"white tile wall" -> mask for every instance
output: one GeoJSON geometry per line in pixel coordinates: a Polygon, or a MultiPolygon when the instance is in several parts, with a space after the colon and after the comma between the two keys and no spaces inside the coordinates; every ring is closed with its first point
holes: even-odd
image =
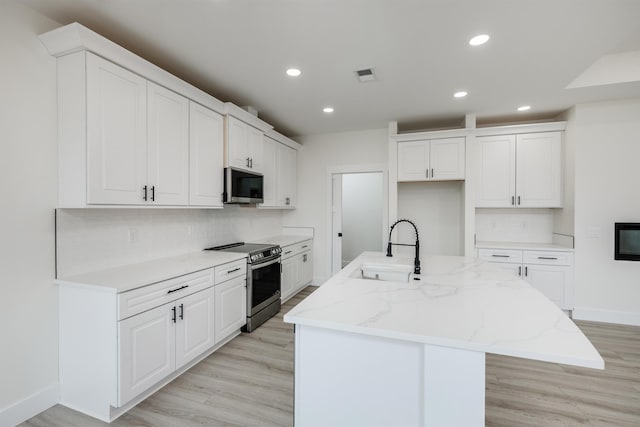
{"type": "Polygon", "coordinates": [[[536,243],[551,243],[553,230],[554,216],[552,209],[476,209],[476,240],[481,241],[513,242],[536,243]]]}
{"type": "Polygon", "coordinates": [[[282,223],[280,210],[260,210],[250,207],[228,206],[221,210],[177,209],[58,209],[57,214],[57,259],[58,277],[62,277],[201,250],[206,247],[238,241],[249,241],[280,234],[282,223]]]}

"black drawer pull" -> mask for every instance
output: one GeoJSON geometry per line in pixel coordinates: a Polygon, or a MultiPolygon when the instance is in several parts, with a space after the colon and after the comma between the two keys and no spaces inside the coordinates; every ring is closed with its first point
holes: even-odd
{"type": "Polygon", "coordinates": [[[308,247],[308,245],[304,245],[303,247],[302,245],[302,249],[304,249],[308,247]]]}
{"type": "Polygon", "coordinates": [[[490,256],[494,257],[505,258],[510,258],[510,256],[508,255],[501,255],[493,254],[490,256]]]}
{"type": "Polygon", "coordinates": [[[240,270],[241,268],[239,267],[228,271],[227,270],[227,274],[231,274],[232,273],[240,270]]]}
{"type": "Polygon", "coordinates": [[[181,304],[180,307],[180,319],[184,320],[184,304],[181,304]]]}
{"type": "Polygon", "coordinates": [[[178,288],[169,290],[167,293],[169,294],[189,287],[189,285],[184,285],[178,288]]]}
{"type": "Polygon", "coordinates": [[[538,259],[549,260],[556,260],[559,258],[555,257],[545,257],[539,256],[538,259]]]}
{"type": "Polygon", "coordinates": [[[292,252],[291,250],[289,251],[287,251],[283,254],[286,255],[292,252]]]}
{"type": "Polygon", "coordinates": [[[173,314],[172,319],[173,323],[176,323],[176,308],[175,305],[172,309],[173,314]]]}

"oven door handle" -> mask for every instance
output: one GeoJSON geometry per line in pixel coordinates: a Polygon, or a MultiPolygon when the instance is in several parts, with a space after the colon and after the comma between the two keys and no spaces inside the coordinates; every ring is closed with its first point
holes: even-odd
{"type": "Polygon", "coordinates": [[[250,264],[250,268],[252,271],[257,269],[260,268],[268,266],[276,263],[280,263],[281,259],[281,257],[280,257],[273,259],[273,260],[262,263],[256,264],[250,264]]]}

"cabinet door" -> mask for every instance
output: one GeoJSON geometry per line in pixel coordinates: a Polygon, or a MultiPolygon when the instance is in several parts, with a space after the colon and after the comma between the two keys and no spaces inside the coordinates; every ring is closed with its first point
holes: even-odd
{"type": "Polygon", "coordinates": [[[515,206],[515,177],[516,171],[515,166],[516,152],[515,135],[479,137],[475,141],[476,172],[476,207],[510,207],[515,206]]]}
{"type": "Polygon", "coordinates": [[[215,299],[215,342],[218,343],[246,324],[246,307],[247,303],[246,292],[246,281],[245,277],[239,277],[214,286],[215,299]]]}
{"type": "Polygon", "coordinates": [[[555,303],[561,308],[568,309],[572,309],[572,307],[567,307],[564,300],[565,287],[569,284],[572,267],[524,264],[525,271],[523,279],[540,291],[550,300],[555,303]]]}
{"type": "Polygon", "coordinates": [[[398,181],[426,181],[429,177],[429,141],[416,141],[402,142],[398,143],[398,181]]]}
{"type": "Polygon", "coordinates": [[[312,281],[313,273],[313,263],[312,252],[308,251],[301,255],[302,261],[302,265],[301,280],[300,287],[305,286],[312,281]]]}
{"type": "Polygon", "coordinates": [[[198,104],[191,102],[189,119],[190,123],[189,139],[190,143],[190,192],[189,205],[222,207],[223,177],[223,116],[198,104]]]}
{"type": "Polygon", "coordinates": [[[250,149],[248,131],[249,126],[243,122],[231,116],[226,116],[226,145],[227,165],[245,170],[249,170],[250,149]]]}
{"type": "Polygon", "coordinates": [[[177,314],[175,351],[176,355],[176,369],[181,367],[214,345],[214,295],[213,288],[212,287],[183,298],[175,302],[177,314]]]}
{"type": "Polygon", "coordinates": [[[154,204],[169,205],[188,205],[189,157],[189,102],[186,98],[153,83],[148,81],[147,93],[148,97],[148,168],[149,202],[154,204]]]}
{"type": "Polygon", "coordinates": [[[119,374],[118,389],[118,406],[122,406],[131,399],[171,373],[175,370],[175,340],[174,303],[170,303],[128,318],[119,322],[118,330],[119,334],[119,351],[118,370],[119,374]]]}
{"type": "Polygon", "coordinates": [[[516,186],[517,206],[522,207],[561,207],[563,194],[562,189],[562,138],[560,132],[546,132],[544,133],[523,134],[516,137],[517,144],[516,157],[516,186]]]}
{"type": "Polygon", "coordinates": [[[291,257],[286,259],[282,260],[281,288],[282,298],[283,301],[292,295],[295,290],[296,286],[296,257],[291,257]]]}
{"type": "Polygon", "coordinates": [[[264,201],[261,206],[270,207],[274,207],[278,205],[278,176],[280,167],[277,160],[277,148],[280,144],[271,138],[265,137],[264,139],[263,152],[263,195],[264,201]]]}
{"type": "Polygon", "coordinates": [[[283,144],[278,144],[277,147],[278,166],[277,171],[277,205],[284,207],[295,207],[297,172],[297,151],[294,149],[283,144]]]}
{"type": "Polygon", "coordinates": [[[87,202],[91,204],[144,204],[143,191],[147,176],[147,129],[146,125],[147,113],[146,80],[108,61],[88,53],[86,61],[87,73],[87,202]]]}
{"type": "Polygon", "coordinates": [[[514,276],[522,277],[522,264],[497,262],[489,262],[489,263],[498,267],[501,269],[512,272],[514,276]]]}
{"type": "Polygon", "coordinates": [[[431,168],[430,179],[435,180],[460,180],[465,178],[465,138],[446,138],[448,139],[432,140],[430,143],[430,166],[431,168]]]}
{"type": "Polygon", "coordinates": [[[254,172],[263,172],[263,158],[264,136],[263,132],[251,126],[247,126],[248,128],[248,143],[250,152],[249,154],[250,160],[249,169],[254,172]]]}

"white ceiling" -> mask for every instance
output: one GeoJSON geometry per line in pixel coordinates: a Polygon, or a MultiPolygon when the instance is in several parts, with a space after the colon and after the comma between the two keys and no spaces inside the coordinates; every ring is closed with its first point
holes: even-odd
{"type": "Polygon", "coordinates": [[[428,124],[461,122],[466,113],[475,113],[481,122],[548,118],[580,102],[640,96],[640,70],[624,82],[604,85],[593,82],[586,87],[564,89],[603,55],[640,50],[640,0],[224,0],[22,0],[26,4],[64,25],[77,21],[218,98],[258,109],[260,117],[276,126],[277,130],[290,136],[337,131],[383,128],[394,119],[405,129],[416,129],[428,124]],[[373,66],[378,81],[359,84],[353,71],[373,66]],[[492,36],[486,45],[474,48],[467,44],[471,36],[482,33],[492,36]],[[293,80],[283,73],[288,66],[299,66],[304,74],[293,80]],[[533,108],[527,113],[515,113],[516,106],[529,103],[533,108]],[[461,89],[470,93],[465,99],[454,99],[451,94],[461,89]],[[321,109],[329,104],[336,109],[332,115],[324,114],[321,109]]]}

